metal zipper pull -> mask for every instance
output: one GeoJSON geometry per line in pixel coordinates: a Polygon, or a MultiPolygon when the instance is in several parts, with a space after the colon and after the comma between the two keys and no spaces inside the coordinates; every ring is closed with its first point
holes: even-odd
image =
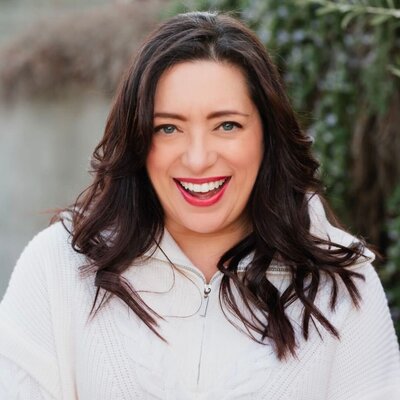
{"type": "Polygon", "coordinates": [[[205,317],[207,312],[209,299],[209,295],[211,291],[211,285],[205,283],[204,288],[203,296],[204,300],[203,299],[200,312],[200,316],[205,317]]]}

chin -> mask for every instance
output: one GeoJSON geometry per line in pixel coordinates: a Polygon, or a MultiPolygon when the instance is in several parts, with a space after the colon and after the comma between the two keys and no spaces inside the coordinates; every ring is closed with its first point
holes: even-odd
{"type": "Polygon", "coordinates": [[[190,231],[200,234],[210,234],[210,235],[219,231],[223,229],[225,227],[221,226],[217,226],[208,224],[194,224],[196,225],[191,224],[190,226],[186,225],[185,228],[190,231]]]}
{"type": "Polygon", "coordinates": [[[214,219],[210,220],[205,216],[195,216],[185,221],[183,220],[181,223],[182,226],[188,230],[200,234],[212,234],[222,230],[228,225],[227,223],[216,221],[214,217],[214,219]]]}

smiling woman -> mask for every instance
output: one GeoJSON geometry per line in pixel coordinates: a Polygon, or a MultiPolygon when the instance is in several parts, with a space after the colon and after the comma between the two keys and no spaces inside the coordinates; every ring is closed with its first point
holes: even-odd
{"type": "Polygon", "coordinates": [[[165,214],[164,225],[194,264],[200,267],[208,280],[216,272],[221,250],[230,248],[251,232],[246,207],[257,176],[263,154],[263,129],[260,115],[250,96],[244,73],[237,67],[228,63],[202,60],[177,64],[164,73],[158,83],[154,100],[154,119],[155,133],[146,163],[148,175],[165,214]],[[207,252],[200,243],[208,235],[212,233],[214,240],[206,244],[207,252]]]}
{"type": "Polygon", "coordinates": [[[32,240],[19,259],[6,294],[0,306],[0,398],[89,400],[144,399],[364,400],[397,399],[400,395],[400,362],[397,342],[383,289],[371,263],[375,256],[361,240],[338,228],[326,218],[317,162],[311,154],[311,142],[299,127],[276,70],[263,46],[251,31],[232,17],[215,13],[189,13],[176,16],[157,28],[142,46],[117,93],[103,136],[93,155],[94,182],[71,207],[57,215],[59,220],[32,240]]]}

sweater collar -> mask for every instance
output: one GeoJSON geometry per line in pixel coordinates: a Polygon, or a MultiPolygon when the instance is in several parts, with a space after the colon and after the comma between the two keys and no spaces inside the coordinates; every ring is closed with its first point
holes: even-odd
{"type": "MultiPolygon", "coordinates": [[[[313,235],[342,245],[348,247],[360,241],[356,237],[341,229],[337,228],[330,224],[327,218],[321,201],[318,195],[314,194],[308,194],[308,199],[310,219],[311,220],[310,231],[313,235]]],[[[164,227],[164,232],[158,246],[155,245],[145,253],[145,256],[167,262],[171,262],[176,265],[196,267],[178,245],[168,230],[164,227]]],[[[363,253],[355,263],[354,265],[360,266],[360,264],[370,263],[375,259],[375,255],[366,247],[363,253]]],[[[245,270],[254,257],[254,251],[241,260],[238,266],[239,271],[245,270]]],[[[283,264],[273,260],[270,267],[271,272],[287,272],[288,270],[283,264]]]]}
{"type": "Polygon", "coordinates": [[[163,261],[167,262],[171,262],[177,265],[194,267],[193,263],[189,259],[179,246],[166,228],[164,228],[163,234],[158,244],[154,244],[154,246],[145,253],[145,256],[157,259],[163,261]]]}

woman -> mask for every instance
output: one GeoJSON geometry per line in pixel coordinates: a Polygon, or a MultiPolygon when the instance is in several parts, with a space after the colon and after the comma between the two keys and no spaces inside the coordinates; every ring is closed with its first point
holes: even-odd
{"type": "Polygon", "coordinates": [[[310,151],[311,143],[300,129],[276,71],[262,45],[251,31],[231,17],[209,13],[189,13],[176,16],[159,27],[143,45],[119,89],[103,137],[93,156],[94,182],[70,211],[60,215],[60,220],[34,238],[21,255],[0,308],[0,376],[2,380],[2,398],[103,400],[128,399],[353,399],[400,399],[400,366],[397,340],[382,287],[371,263],[375,256],[359,240],[328,222],[321,201],[321,185],[315,174],[318,166],[310,151]]]}

